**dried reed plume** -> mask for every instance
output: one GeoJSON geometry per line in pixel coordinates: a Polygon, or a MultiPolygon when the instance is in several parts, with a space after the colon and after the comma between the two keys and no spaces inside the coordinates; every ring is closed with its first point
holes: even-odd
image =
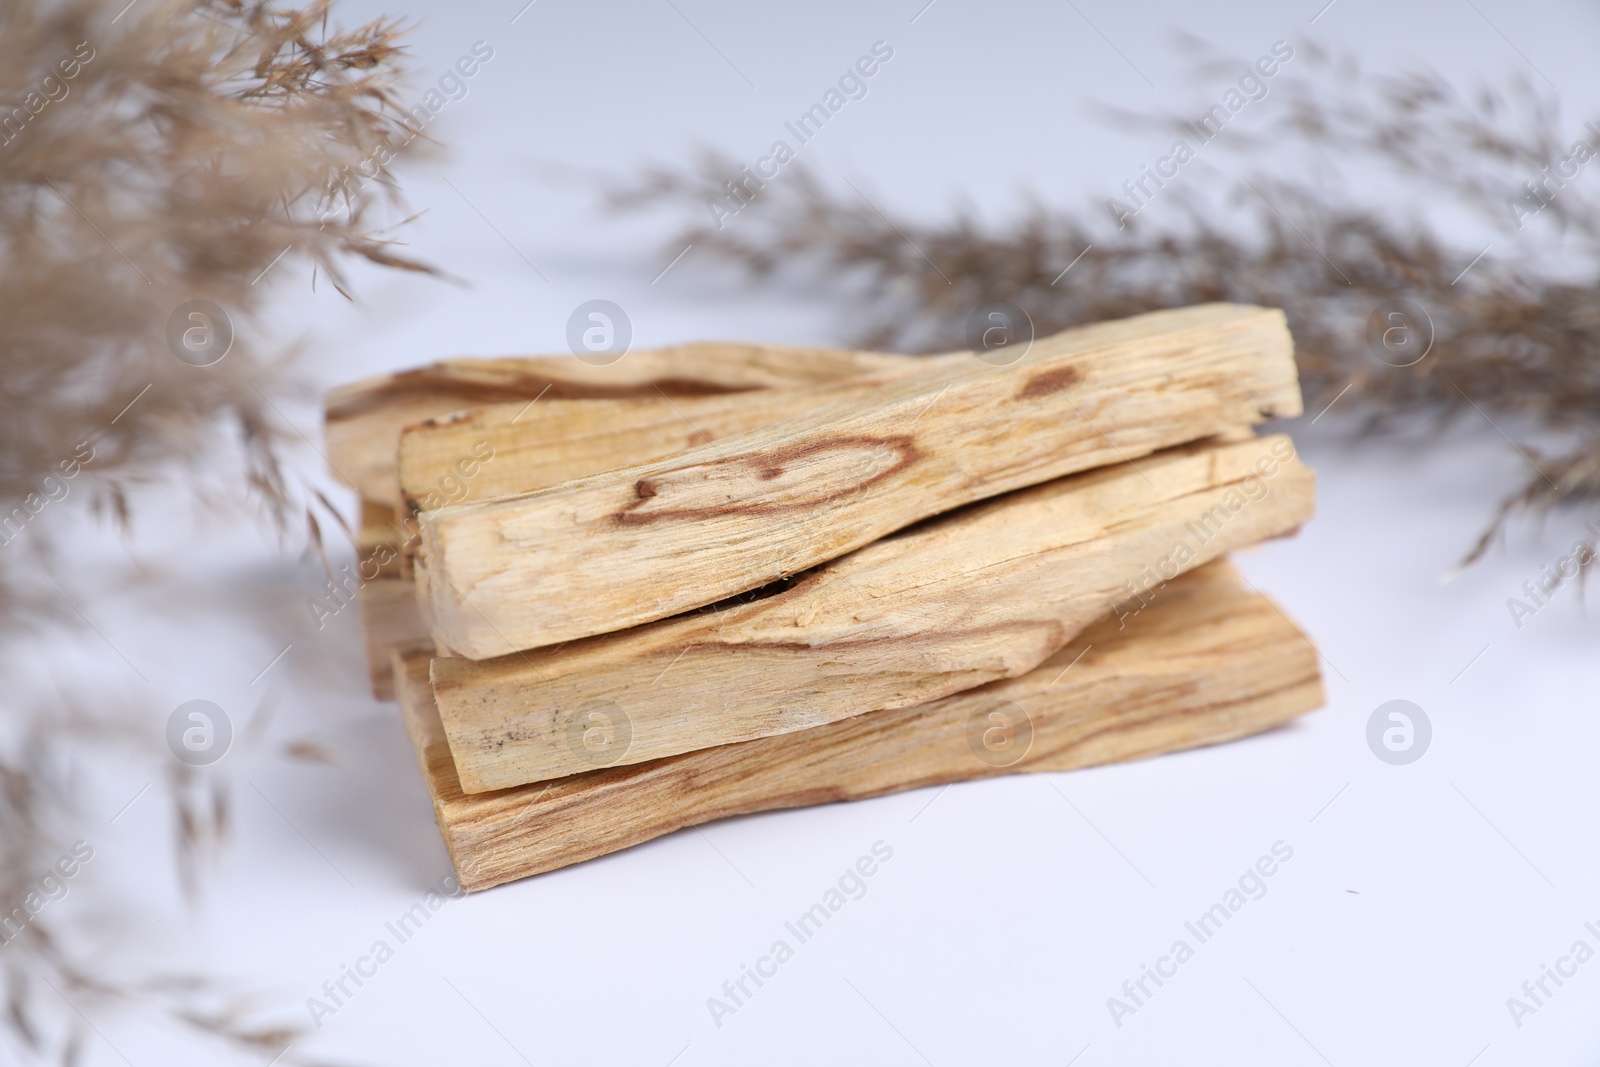
{"type": "MultiPolygon", "coordinates": [[[[379,206],[396,201],[386,167],[409,135],[394,99],[400,54],[395,23],[379,21],[345,33],[329,27],[329,0],[294,9],[244,0],[8,0],[0,6],[0,480],[0,619],[13,631],[44,610],[71,617],[61,599],[29,580],[52,562],[46,547],[71,521],[48,509],[75,490],[125,524],[131,519],[130,488],[175,479],[208,504],[252,497],[285,530],[316,529],[317,494],[298,486],[290,459],[298,440],[277,408],[299,396],[292,370],[251,343],[247,329],[264,302],[267,276],[304,261],[343,292],[342,263],[354,258],[409,270],[428,269],[397,254],[369,220],[379,206]]],[[[144,760],[169,782],[184,889],[194,891],[197,859],[228,830],[225,780],[179,772],[137,708],[82,712],[62,698],[34,713],[13,713],[0,730],[0,917],[11,918],[72,839],[74,791],[54,770],[83,757],[144,760]]],[[[0,950],[6,1007],[0,1037],[40,1060],[75,1063],[84,1041],[84,1012],[129,999],[263,1061],[282,1051],[298,1030],[250,1025],[242,1008],[205,980],[113,977],[82,955],[85,939],[45,909],[0,950]]]]}
{"type": "MultiPolygon", "coordinates": [[[[1238,301],[1284,308],[1294,332],[1310,416],[1337,402],[1333,418],[1358,415],[1361,429],[1435,428],[1458,417],[1491,421],[1504,432],[1558,442],[1553,455],[1522,444],[1531,472],[1467,556],[1476,560],[1514,514],[1600,499],[1600,202],[1592,175],[1569,173],[1600,151],[1600,127],[1563,136],[1555,107],[1523,81],[1465,96],[1436,74],[1366,77],[1355,63],[1306,49],[1296,75],[1272,87],[1271,125],[1251,135],[1230,127],[1205,149],[1207,160],[1229,159],[1227,171],[1193,163],[1122,228],[1103,200],[1075,210],[1033,205],[1008,228],[985,228],[968,216],[929,224],[897,216],[881,196],[837,195],[794,164],[759,189],[742,181],[739,162],[708,152],[692,167],[654,167],[613,185],[608,202],[615,209],[675,208],[694,220],[670,242],[673,252],[690,243],[759,279],[848,279],[870,326],[857,337],[861,344],[918,351],[961,347],[969,313],[985,300],[1008,299],[1027,311],[1040,335],[1067,326],[1206,301],[1238,301]],[[1408,215],[1388,210],[1339,179],[1338,163],[1353,160],[1382,165],[1408,215]],[[1391,352],[1380,342],[1390,321],[1378,309],[1393,300],[1410,300],[1426,313],[1391,336],[1402,351],[1391,352]],[[1439,220],[1470,216],[1495,240],[1489,253],[1453,241],[1439,220]],[[1254,155],[1267,148],[1302,163],[1307,178],[1288,177],[1281,162],[1269,171],[1254,155]],[[1432,347],[1418,363],[1404,367],[1426,342],[1431,319],[1432,347]],[[1548,245],[1563,237],[1558,267],[1548,245]]],[[[1171,118],[1116,114],[1147,129],[1163,148],[1176,136],[1195,142],[1195,127],[1171,118]]],[[[1235,76],[1243,66],[1212,61],[1195,68],[1208,83],[1235,76]]]]}
{"type": "Polygon", "coordinates": [[[326,32],[329,0],[290,12],[245,0],[142,0],[126,9],[111,0],[17,0],[0,7],[0,386],[6,424],[0,439],[0,509],[9,556],[44,545],[46,537],[14,538],[53,494],[88,486],[118,519],[128,519],[127,487],[176,474],[194,478],[231,461],[240,464],[236,485],[249,485],[280,515],[291,516],[297,506],[282,463],[287,431],[271,409],[288,382],[281,366],[251,348],[243,335],[264,297],[263,276],[307,258],[338,287],[343,256],[419,270],[371,232],[365,218],[387,187],[382,170],[405,134],[393,105],[395,26],[379,22],[349,33],[326,32]],[[226,326],[174,312],[196,299],[217,304],[239,333],[226,356],[212,366],[191,366],[169,350],[169,320],[203,346],[226,326]],[[62,463],[82,465],[76,480],[62,479],[62,463]]]}

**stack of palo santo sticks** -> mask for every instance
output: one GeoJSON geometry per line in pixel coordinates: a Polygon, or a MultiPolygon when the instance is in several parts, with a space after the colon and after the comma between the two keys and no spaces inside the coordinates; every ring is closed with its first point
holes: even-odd
{"type": "Polygon", "coordinates": [[[1071,769],[1234,739],[1273,727],[1322,704],[1317,654],[1289,618],[1230,569],[1225,553],[1295,531],[1313,512],[1314,481],[1288,439],[1252,427],[1301,412],[1290,334],[1278,310],[1208,304],[1083,327],[1034,341],[1016,361],[997,366],[965,351],[928,358],[778,346],[700,344],[632,352],[608,367],[565,357],[449,361],[336,389],[326,404],[330,464],[363,498],[360,560],[329,589],[358,599],[374,693],[399,702],[460,883],[471,891],[563,866],[723,816],[870,796],[1004,773],[1071,769]]]}

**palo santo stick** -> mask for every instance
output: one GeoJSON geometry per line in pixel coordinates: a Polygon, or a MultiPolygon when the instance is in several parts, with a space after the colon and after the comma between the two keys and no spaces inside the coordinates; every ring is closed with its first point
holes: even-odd
{"type": "MultiPolygon", "coordinates": [[[[345,388],[344,413],[386,395],[384,419],[409,418],[425,404],[452,411],[465,401],[512,392],[529,398],[433,418],[400,432],[401,486],[418,485],[416,503],[401,499],[399,514],[408,518],[419,509],[546,485],[654,458],[848,395],[857,395],[926,365],[927,360],[847,351],[776,346],[691,345],[642,354],[625,381],[578,361],[544,359],[450,362],[345,388]],[[652,395],[605,399],[566,399],[585,392],[635,392],[645,387],[652,395]],[[745,390],[708,396],[671,394],[704,392],[710,379],[745,390]],[[659,371],[663,362],[681,376],[647,382],[641,375],[659,371]],[[868,368],[872,371],[834,382],[834,377],[868,368]],[[572,379],[551,382],[552,371],[572,379]]],[[[415,543],[415,524],[396,517],[396,508],[363,500],[363,521],[358,541],[361,574],[373,571],[386,579],[361,590],[359,597],[371,688],[377,699],[393,699],[391,655],[395,649],[432,649],[433,643],[419,611],[409,566],[415,543]]],[[[348,454],[353,425],[340,424],[329,433],[346,444],[342,462],[361,468],[348,454]]],[[[370,410],[361,433],[376,432],[370,410]]]]}
{"type": "MultiPolygon", "coordinates": [[[[361,500],[361,524],[356,538],[357,560],[354,572],[345,571],[337,577],[340,589],[348,593],[347,578],[357,578],[356,593],[371,691],[376,700],[394,700],[391,654],[397,649],[433,650],[432,636],[416,601],[415,583],[409,579],[409,557],[402,553],[403,529],[395,520],[395,509],[361,500]],[[402,600],[411,597],[409,606],[402,600]]],[[[328,586],[329,598],[342,602],[345,595],[328,586]]]]}
{"type": "Polygon", "coordinates": [[[1312,513],[1313,477],[1295,458],[1287,436],[1183,446],[1140,461],[1077,475],[979,504],[860,549],[764,599],[486,662],[452,658],[434,660],[432,681],[464,790],[478,792],[811,727],[854,715],[912,705],[1032,669],[1120,600],[1220,555],[1300,526],[1312,513]]]}
{"type": "Polygon", "coordinates": [[[1244,591],[1228,565],[1219,561],[1168,583],[1141,613],[1099,623],[1030,673],[915,707],[860,716],[816,728],[488,794],[463,794],[436,710],[425,657],[395,657],[400,703],[457,877],[467,890],[477,890],[603,855],[693,825],[741,814],[853,799],[1007,773],[1064,770],[1149,756],[1239,738],[1277,726],[1324,703],[1315,650],[1286,617],[1261,595],[1244,591]]]}
{"type": "Polygon", "coordinates": [[[395,689],[392,674],[392,656],[397,651],[434,655],[434,646],[420,613],[413,584],[410,580],[393,577],[382,577],[365,582],[357,591],[356,595],[372,692],[379,701],[395,699],[395,689]]]}
{"type": "Polygon", "coordinates": [[[462,411],[406,427],[400,436],[398,465],[402,512],[408,514],[547,487],[621,467],[633,466],[796,415],[827,403],[868,399],[886,384],[941,363],[971,362],[970,353],[920,358],[904,358],[890,369],[819,386],[761,390],[728,396],[670,398],[664,396],[501,404],[462,411]]]}
{"type": "MultiPolygon", "coordinates": [[[[541,488],[623,466],[637,464],[795,414],[824,403],[867,396],[882,385],[940,361],[970,360],[970,353],[916,358],[897,357],[888,369],[817,386],[759,390],[709,397],[631,397],[619,399],[564,399],[492,405],[462,411],[408,426],[401,432],[398,465],[402,497],[399,514],[409,516],[441,506],[541,488]]],[[[389,647],[368,640],[368,652],[382,658],[369,660],[375,695],[386,700],[392,693],[389,647]]],[[[398,571],[410,580],[417,525],[400,522],[382,528],[392,542],[395,529],[408,534],[396,544],[398,571]]]]}
{"type": "Polygon", "coordinates": [[[401,543],[403,539],[394,508],[381,506],[365,500],[361,501],[362,519],[356,541],[358,559],[369,572],[376,567],[376,574],[386,577],[399,577],[404,573],[401,543]]]}
{"type": "Polygon", "coordinates": [[[1228,305],[1209,305],[1077,328],[1038,342],[1013,366],[942,362],[886,387],[868,401],[833,404],[664,459],[529,493],[424,513],[418,567],[426,569],[436,643],[466,657],[480,659],[629,627],[703,606],[823,563],[922,518],[983,498],[1301,410],[1289,335],[1281,312],[1228,305]]]}
{"type": "Polygon", "coordinates": [[[699,343],[630,352],[617,363],[598,367],[567,356],[494,359],[456,359],[413,370],[366,379],[334,389],[327,395],[325,417],[328,458],[334,474],[370,501],[392,507],[398,498],[394,458],[401,428],[423,420],[490,403],[562,398],[702,396],[771,388],[804,387],[882,370],[905,362],[907,358],[850,350],[730,343],[699,343]]]}

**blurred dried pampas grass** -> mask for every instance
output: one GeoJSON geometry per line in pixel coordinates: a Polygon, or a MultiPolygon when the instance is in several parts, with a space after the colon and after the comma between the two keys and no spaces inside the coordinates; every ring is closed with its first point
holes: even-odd
{"type": "MultiPolygon", "coordinates": [[[[1071,209],[1034,202],[1009,226],[986,226],[967,214],[931,224],[897,214],[885,196],[835,192],[795,163],[757,190],[733,158],[707,152],[692,166],[656,166],[612,183],[607,202],[614,210],[676,210],[691,221],[668,243],[667,255],[692,246],[767,284],[844,281],[866,326],[853,339],[865,346],[928,352],[964,346],[967,315],[986,300],[1011,300],[1027,312],[1040,335],[1072,325],[1208,301],[1237,301],[1284,308],[1294,333],[1310,419],[1334,405],[1330,418],[1362,432],[1436,430],[1458,418],[1492,422],[1528,459],[1528,473],[1465,556],[1478,559],[1514,515],[1600,500],[1600,195],[1600,179],[1581,170],[1600,147],[1600,127],[1562,133],[1554,104],[1522,80],[1465,94],[1434,73],[1373,77],[1351,61],[1303,47],[1292,75],[1273,83],[1266,126],[1225,130],[1124,225],[1102,200],[1071,209]],[[1417,351],[1431,328],[1431,350],[1413,365],[1377,342],[1391,321],[1379,309],[1398,299],[1423,309],[1405,341],[1417,351]],[[1382,191],[1358,192],[1340,171],[1376,164],[1389,181],[1382,191]],[[1493,236],[1490,249],[1453,238],[1463,229],[1493,236]],[[1577,147],[1583,144],[1577,177],[1556,169],[1577,147]]],[[[1195,126],[1180,119],[1115,111],[1108,116],[1121,127],[1147,130],[1162,149],[1178,137],[1196,143],[1195,126]]],[[[1244,65],[1204,57],[1194,64],[1197,85],[1230,81],[1244,65]]]]}
{"type": "MultiPolygon", "coordinates": [[[[395,101],[401,54],[396,23],[379,21],[348,32],[329,27],[330,0],[293,8],[242,0],[9,0],[0,7],[0,449],[0,621],[14,633],[44,614],[76,620],[52,581],[51,523],[71,520],[44,509],[80,492],[120,524],[132,521],[131,489],[153,483],[177,483],[202,505],[251,504],[286,533],[318,535],[317,511],[335,512],[294,474],[299,438],[279,409],[310,397],[288,359],[262,350],[246,336],[266,297],[265,276],[299,261],[344,292],[343,263],[359,260],[407,270],[430,269],[402,255],[371,218],[399,206],[388,165],[411,134],[395,101]]],[[[30,705],[16,693],[0,734],[0,919],[22,908],[29,919],[0,951],[6,1009],[0,1037],[41,1061],[75,1063],[83,1050],[87,1012],[126,1000],[263,1061],[283,1051],[300,1030],[249,1024],[244,1006],[207,979],[110,975],[52,908],[34,916],[29,902],[82,821],[70,768],[101,759],[136,762],[169,787],[182,887],[193,894],[198,865],[228,830],[227,782],[175,764],[142,708],[109,706],[69,695],[30,705]]],[[[278,1062],[305,1062],[296,1051],[278,1062]]]]}
{"type": "MultiPolygon", "coordinates": [[[[291,370],[245,341],[246,327],[265,299],[264,275],[306,258],[337,287],[343,282],[339,261],[352,257],[411,270],[423,270],[370,230],[369,209],[393,191],[384,171],[405,133],[393,100],[397,27],[381,22],[348,33],[327,31],[328,0],[292,11],[245,0],[68,0],[17,0],[0,7],[0,403],[6,414],[0,444],[0,518],[19,528],[61,479],[63,461],[82,465],[69,489],[87,485],[111,514],[126,522],[129,485],[179,475],[211,490],[249,486],[279,519],[293,520],[299,504],[283,472],[287,430],[270,409],[295,387],[291,370]],[[236,334],[225,357],[210,366],[191,366],[169,350],[169,321],[202,343],[223,337],[229,323],[173,315],[182,304],[204,300],[220,307],[236,334]]],[[[0,579],[15,574],[3,563],[48,541],[34,536],[0,556],[0,579]]]]}

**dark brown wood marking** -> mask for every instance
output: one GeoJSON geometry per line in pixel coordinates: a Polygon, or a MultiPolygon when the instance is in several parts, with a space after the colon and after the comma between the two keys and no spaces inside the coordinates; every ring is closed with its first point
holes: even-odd
{"type": "Polygon", "coordinates": [[[1051,395],[1064,390],[1081,381],[1083,377],[1082,371],[1071,365],[1033,375],[1016,395],[1017,399],[1032,399],[1051,395]]]}
{"type": "Polygon", "coordinates": [[[438,401],[443,408],[453,404],[470,406],[532,399],[542,394],[546,399],[622,399],[655,397],[662,394],[679,397],[711,396],[757,391],[761,386],[734,386],[703,380],[679,377],[657,379],[645,382],[613,385],[552,380],[538,375],[516,375],[497,382],[471,381],[426,368],[398,373],[387,382],[327,406],[326,417],[330,422],[351,419],[399,401],[419,400],[438,401]]]}
{"type": "Polygon", "coordinates": [[[430,428],[440,428],[470,422],[477,417],[477,412],[470,410],[465,410],[427,418],[422,421],[421,425],[430,428]]]}
{"type": "Polygon", "coordinates": [[[759,515],[810,509],[859,492],[899,473],[917,461],[922,455],[910,434],[886,437],[854,436],[835,438],[762,454],[758,457],[735,457],[667,472],[662,480],[681,475],[687,470],[713,472],[726,468],[750,467],[752,460],[760,465],[749,470],[751,474],[763,480],[777,479],[789,464],[834,451],[845,451],[855,447],[893,449],[897,454],[896,462],[866,478],[828,493],[812,494],[797,493],[792,500],[737,503],[705,507],[640,511],[661,491],[656,479],[641,479],[635,483],[636,501],[614,516],[619,525],[632,525],[667,520],[700,519],[742,514],[759,515]]]}

